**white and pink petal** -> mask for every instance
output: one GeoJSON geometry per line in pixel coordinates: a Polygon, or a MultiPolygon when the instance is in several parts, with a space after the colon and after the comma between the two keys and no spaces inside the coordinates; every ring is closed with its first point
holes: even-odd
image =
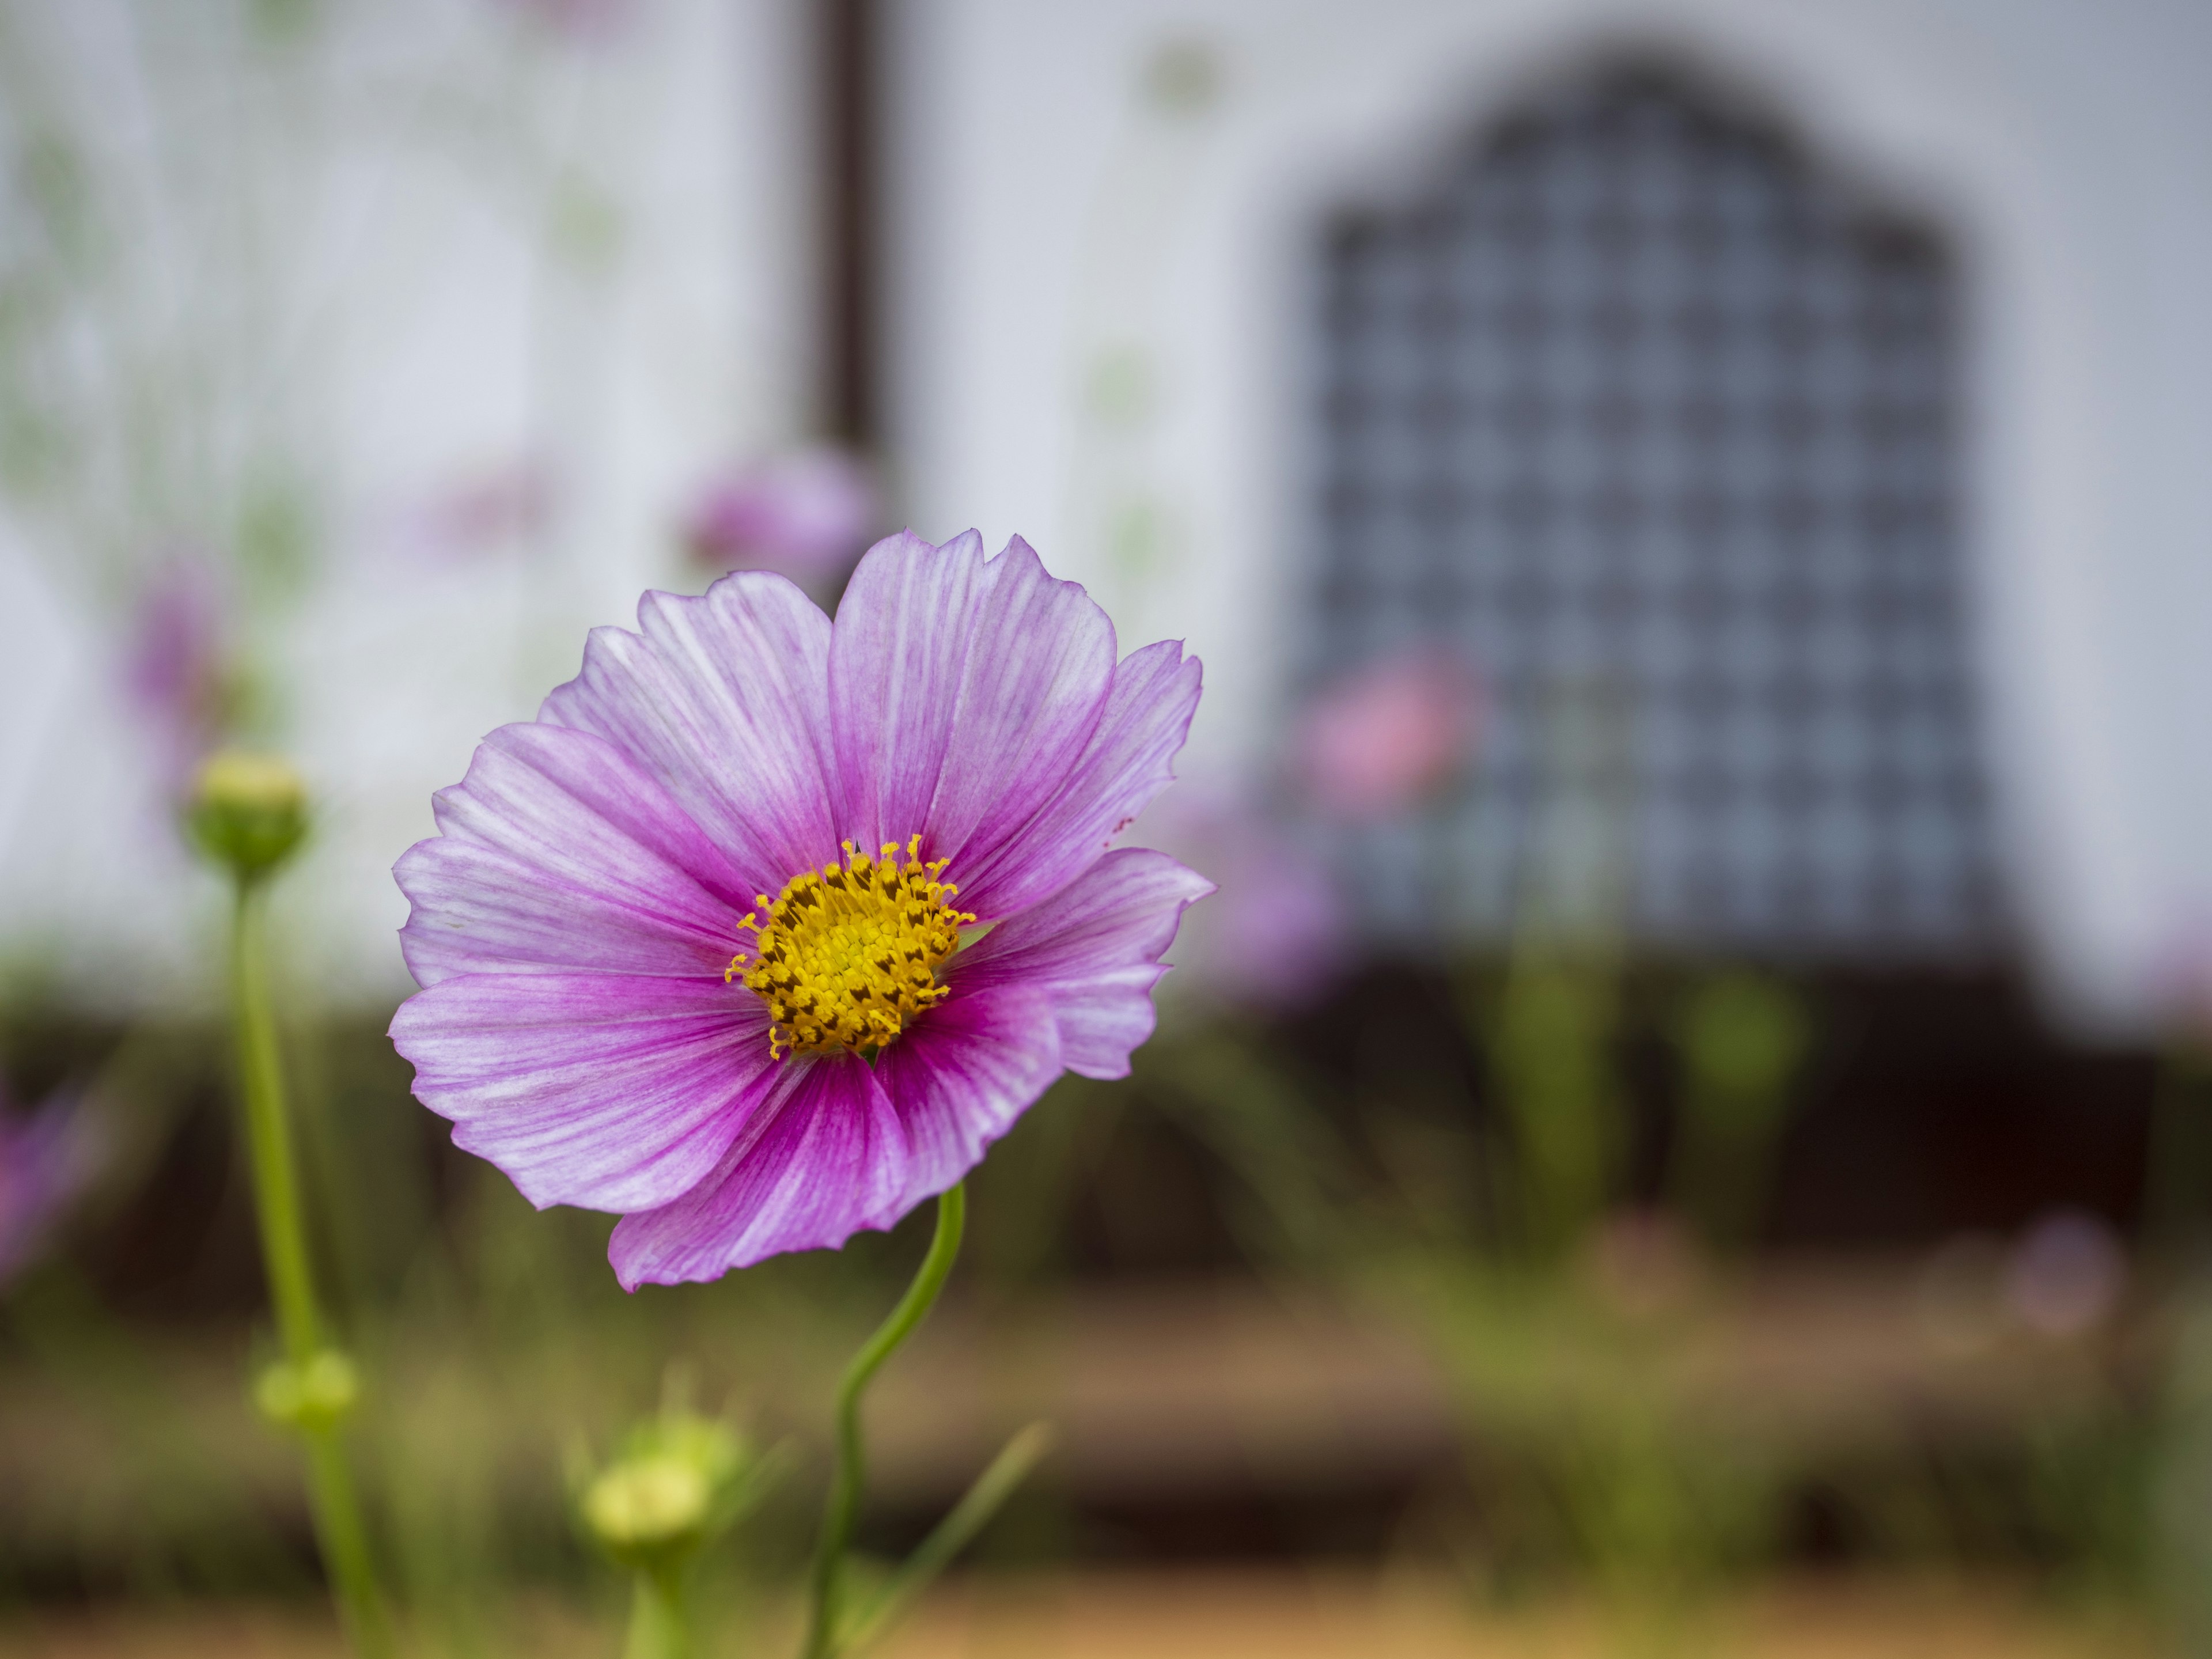
{"type": "Polygon", "coordinates": [[[980,868],[988,863],[1062,787],[1089,744],[1106,706],[1116,662],[1113,623],[1079,584],[1050,577],[1029,544],[1017,537],[986,566],[987,590],[969,626],[968,654],[944,762],[922,828],[926,845],[958,866],[980,868]]]}
{"type": "Polygon", "coordinates": [[[580,675],[547,696],[540,720],[595,733],[622,747],[657,779],[742,871],[750,890],[776,891],[791,876],[836,854],[840,813],[828,707],[831,623],[811,600],[786,579],[764,572],[741,572],[723,578],[700,598],[649,592],[639,605],[639,633],[609,627],[592,630],[580,675]]]}
{"type": "Polygon", "coordinates": [[[1061,791],[1089,750],[1108,705],[1115,665],[1112,623],[1079,584],[1054,580],[1020,538],[989,560],[972,532],[938,549],[908,534],[886,539],[862,561],[839,609],[832,654],[832,704],[848,800],[854,804],[854,833],[876,846],[920,832],[929,856],[948,858],[957,870],[988,868],[1061,791]]]}
{"type": "Polygon", "coordinates": [[[469,974],[445,980],[403,1003],[389,1030],[397,1050],[416,1066],[415,1097],[454,1123],[454,1144],[497,1164],[534,1205],[567,1204],[617,1212],[656,1207],[690,1190],[713,1172],[752,1117],[772,1073],[765,1011],[756,998],[715,978],[696,981],[634,974],[469,974]]]}
{"type": "Polygon", "coordinates": [[[1022,828],[987,856],[959,862],[949,876],[959,884],[961,907],[988,921],[1012,916],[1059,890],[1087,869],[1173,778],[1173,760],[1184,744],[1202,689],[1202,665],[1176,641],[1162,641],[1132,653],[1115,667],[1099,720],[1084,749],[1051,796],[1022,828]]]}
{"type": "Polygon", "coordinates": [[[1085,1076],[1108,1079],[1127,1075],[1130,1053],[1151,1036],[1157,1019],[1151,993],[1166,970],[1159,959],[1173,941],[1184,908],[1214,890],[1213,884],[1161,853],[1139,848],[1110,851],[1054,897],[1000,924],[954,960],[948,977],[955,990],[945,1008],[1019,988],[1041,995],[1051,1004],[1061,1065],[1085,1076]]]}
{"type": "Polygon", "coordinates": [[[822,1058],[795,1057],[780,1063],[744,1137],[730,1145],[718,1165],[690,1191],[662,1206],[625,1216],[614,1231],[608,1254],[622,1285],[709,1280],[781,1253],[840,1246],[859,1230],[888,1228],[906,1212],[910,1158],[904,1129],[885,1091],[866,1064],[849,1054],[822,1058]]]}
{"type": "Polygon", "coordinates": [[[847,831],[870,851],[889,841],[902,842],[921,830],[943,770],[978,610],[991,582],[981,538],[972,531],[937,547],[907,531],[878,544],[861,559],[839,604],[830,665],[830,701],[847,831]]]}
{"type": "Polygon", "coordinates": [[[418,982],[427,988],[460,974],[580,970],[689,976],[718,973],[736,948],[738,925],[752,903],[738,871],[659,784],[618,748],[591,734],[539,725],[514,725],[494,732],[477,749],[465,779],[434,799],[440,836],[417,844],[401,858],[393,872],[411,908],[401,936],[404,957],[418,982]]]}
{"type": "Polygon", "coordinates": [[[911,1164],[904,1204],[909,1207],[951,1187],[981,1162],[989,1146],[1006,1133],[1065,1069],[1052,1000],[1039,990],[1024,985],[1008,984],[958,993],[927,1013],[878,1054],[874,1072],[893,1103],[910,1145],[911,1164]]]}

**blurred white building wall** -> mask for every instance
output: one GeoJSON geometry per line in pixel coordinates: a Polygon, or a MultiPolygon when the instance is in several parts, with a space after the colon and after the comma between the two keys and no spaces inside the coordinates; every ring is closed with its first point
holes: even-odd
{"type": "Polygon", "coordinates": [[[1975,629],[2013,889],[2055,1006],[2092,1027],[2139,1022],[2174,971],[2212,957],[2212,9],[2172,0],[904,0],[895,8],[890,191],[897,227],[891,325],[895,440],[916,527],[934,538],[976,523],[994,543],[1018,531],[1104,599],[1130,641],[1184,635],[1207,662],[1209,690],[1185,774],[1261,767],[1274,741],[1304,603],[1311,240],[1325,210],[1418,182],[1457,143],[1546,79],[1626,46],[1658,51],[1785,113],[1822,161],[1949,233],[1970,307],[1968,534],[1979,599],[1975,629]]]}
{"type": "Polygon", "coordinates": [[[323,808],[311,854],[280,902],[301,991],[335,1001],[388,1000],[409,986],[393,935],[406,913],[388,869],[431,826],[431,792],[461,777],[476,740],[574,672],[588,625],[631,621],[641,589],[684,581],[673,526],[709,469],[799,435],[813,376],[811,51],[802,0],[441,0],[436,3],[173,8],[98,0],[10,26],[6,100],[45,87],[16,131],[53,130],[71,143],[90,211],[127,244],[70,321],[97,366],[81,387],[88,428],[118,450],[149,405],[160,465],[110,455],[112,487],[0,502],[0,950],[11,973],[76,998],[133,1005],[207,999],[219,893],[179,851],[147,740],[117,690],[134,591],[178,549],[207,548],[237,580],[240,629],[268,706],[262,725],[305,769],[323,808]],[[272,574],[237,556],[257,512],[297,520],[303,570],[272,574]]]}

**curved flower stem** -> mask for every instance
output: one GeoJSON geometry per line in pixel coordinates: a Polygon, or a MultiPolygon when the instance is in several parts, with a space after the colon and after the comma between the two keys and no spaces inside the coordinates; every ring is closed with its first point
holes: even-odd
{"type": "Polygon", "coordinates": [[[939,1198],[935,1231],[929,1250],[902,1299],[851,1361],[841,1382],[836,1405],[836,1455],[830,1494],[817,1547],[811,1580],[811,1612],[804,1659],[835,1659],[842,1646],[838,1627],[844,1559],[856,1519],[864,1477],[860,1409],[862,1395],[875,1374],[926,1317],[947,1278],[957,1253],[964,1226],[964,1190],[957,1183],[939,1198]]]}
{"type": "MultiPolygon", "coordinates": [[[[276,1033],[269,994],[260,916],[260,884],[249,877],[237,880],[232,934],[231,973],[238,1065],[261,1248],[280,1340],[288,1362],[302,1367],[319,1352],[321,1338],[295,1171],[276,1033]]],[[[315,1533],[356,1649],[377,1659],[393,1650],[356,1490],[335,1420],[318,1419],[300,1425],[307,1444],[307,1487],[315,1533]]]]}

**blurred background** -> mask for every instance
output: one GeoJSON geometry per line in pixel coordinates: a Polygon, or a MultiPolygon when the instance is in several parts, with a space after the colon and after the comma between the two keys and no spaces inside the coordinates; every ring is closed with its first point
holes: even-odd
{"type": "Polygon", "coordinates": [[[1062,1083],[991,1156],[949,1302],[879,1389],[872,1547],[909,1545],[1014,1426],[1050,1419],[1059,1449],[890,1653],[2212,1654],[2212,783],[2199,711],[2212,707],[2212,11],[2173,0],[9,0],[0,17],[0,1648],[34,1654],[334,1653],[290,1447],[252,1415],[245,1378],[269,1339],[222,1025],[222,891],[177,834],[181,782],[218,743],[278,748],[314,787],[315,842],[276,893],[287,1031],[322,1268],[371,1383],[356,1442],[388,1568],[423,1653],[612,1652],[623,1589],[576,1538],[562,1469],[673,1392],[793,1442],[802,1470],[708,1564],[719,1653],[776,1649],[820,1474],[826,1382],[912,1267],[913,1230],[680,1291],[617,1289],[600,1216],[532,1212],[497,1173],[453,1151],[381,1034],[408,981],[390,870],[481,738],[575,672],[585,630],[737,567],[781,569],[826,605],[879,533],[1024,535],[1112,612],[1125,645],[1185,637],[1209,681],[1179,784],[1134,830],[1220,883],[1188,921],[1133,1080],[1062,1083]]]}

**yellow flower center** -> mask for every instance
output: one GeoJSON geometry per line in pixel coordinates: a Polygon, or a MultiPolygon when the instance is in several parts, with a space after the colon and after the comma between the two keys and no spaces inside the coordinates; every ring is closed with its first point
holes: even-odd
{"type": "Polygon", "coordinates": [[[921,861],[918,834],[907,845],[903,864],[897,843],[886,843],[875,860],[845,842],[846,862],[794,876],[776,899],[757,896],[763,916],[748,916],[740,927],[758,929],[757,948],[737,954],[726,973],[726,981],[739,976],[771,1011],[771,1054],[878,1048],[897,1036],[915,1018],[951,994],[935,978],[935,970],[959,948],[959,928],[976,917],[950,908],[957,887],[938,880],[948,860],[921,861]]]}

